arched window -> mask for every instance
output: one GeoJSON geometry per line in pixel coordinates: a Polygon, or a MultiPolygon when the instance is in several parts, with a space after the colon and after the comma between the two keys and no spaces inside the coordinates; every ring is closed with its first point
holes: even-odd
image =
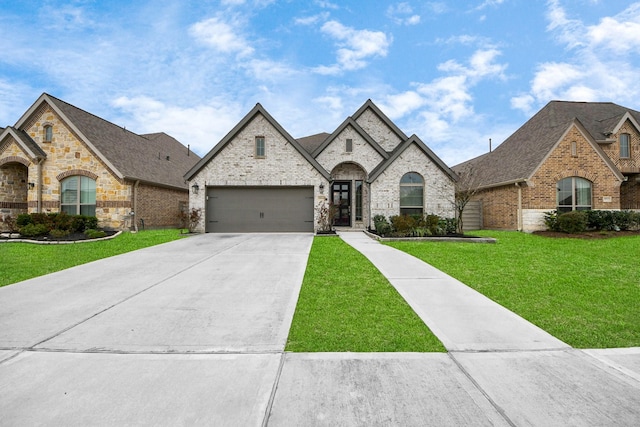
{"type": "Polygon", "coordinates": [[[592,207],[592,185],[590,181],[579,177],[568,177],[557,182],[557,209],[559,213],[562,213],[574,210],[590,210],[592,207]]]}
{"type": "Polygon", "coordinates": [[[424,182],[422,176],[414,172],[409,172],[402,177],[400,181],[400,214],[402,215],[423,214],[424,198],[424,182]]]}
{"type": "Polygon", "coordinates": [[[72,215],[79,215],[95,216],[96,212],[96,181],[88,177],[82,176],[71,176],[61,181],[61,210],[72,215]]]}
{"type": "Polygon", "coordinates": [[[53,129],[51,125],[45,125],[44,128],[44,142],[52,142],[53,134],[53,129]]]}

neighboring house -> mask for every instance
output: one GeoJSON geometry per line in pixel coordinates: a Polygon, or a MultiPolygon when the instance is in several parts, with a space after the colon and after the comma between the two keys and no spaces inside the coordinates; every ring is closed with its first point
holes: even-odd
{"type": "Polygon", "coordinates": [[[591,209],[608,210],[640,210],[640,112],[611,103],[551,101],[512,135],[493,151],[453,167],[454,171],[461,176],[461,183],[478,191],[473,200],[482,203],[483,228],[531,231],[545,229],[543,213],[556,209],[560,212],[591,209]]]}
{"type": "Polygon", "coordinates": [[[15,218],[19,213],[50,212],[64,211],[70,214],[96,215],[101,227],[119,229],[133,226],[143,220],[146,227],[175,227],[179,225],[178,215],[188,207],[188,188],[183,176],[200,158],[172,137],[163,133],[140,135],[136,134],[47,94],[42,94],[14,126],[8,126],[0,131],[0,211],[3,217],[10,215],[15,218]]]}
{"type": "Polygon", "coordinates": [[[323,133],[295,140],[259,103],[197,164],[185,176],[191,185],[190,208],[201,209],[202,217],[196,231],[205,232],[227,232],[312,231],[317,230],[320,206],[331,201],[337,209],[333,225],[348,229],[364,229],[373,225],[374,215],[425,214],[432,213],[447,217],[454,217],[453,202],[456,176],[416,135],[408,137],[377,108],[369,99],[354,115],[348,118],[331,134],[323,133]]]}

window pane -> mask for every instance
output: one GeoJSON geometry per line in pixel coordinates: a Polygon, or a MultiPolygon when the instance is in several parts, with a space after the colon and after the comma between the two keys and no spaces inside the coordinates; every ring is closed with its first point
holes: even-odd
{"type": "Polygon", "coordinates": [[[558,182],[557,187],[558,197],[557,201],[558,206],[573,206],[572,178],[566,178],[558,182]]]}
{"type": "Polygon", "coordinates": [[[77,205],[62,205],[61,207],[61,211],[66,213],[70,215],[76,215],[78,214],[77,209],[77,205]]]}
{"type": "Polygon", "coordinates": [[[81,205],[80,208],[80,213],[81,215],[90,216],[95,216],[96,214],[96,206],[94,205],[81,205]]]}
{"type": "Polygon", "coordinates": [[[363,185],[363,181],[358,180],[355,182],[356,194],[356,218],[354,218],[358,221],[362,221],[362,212],[363,194],[362,189],[363,185]]]}
{"type": "Polygon", "coordinates": [[[400,207],[419,207],[423,206],[423,186],[400,186],[400,207]]]}
{"type": "Polygon", "coordinates": [[[256,137],[256,157],[265,157],[265,141],[264,137],[256,137]]]}
{"type": "Polygon", "coordinates": [[[620,157],[625,158],[630,157],[630,152],[629,145],[630,143],[629,138],[629,134],[621,134],[620,137],[620,157]]]}
{"type": "Polygon", "coordinates": [[[576,200],[576,206],[591,206],[591,183],[584,179],[579,178],[575,178],[576,200]]]}
{"type": "Polygon", "coordinates": [[[418,183],[421,184],[423,183],[422,177],[418,174],[414,172],[411,172],[406,174],[401,178],[400,184],[416,184],[418,183]]]}
{"type": "Polygon", "coordinates": [[[61,204],[76,204],[78,200],[78,177],[75,176],[64,179],[61,184],[62,189],[61,190],[61,204]]]}
{"type": "Polygon", "coordinates": [[[80,203],[85,204],[96,204],[96,182],[88,177],[81,177],[81,186],[80,199],[80,203]]]}

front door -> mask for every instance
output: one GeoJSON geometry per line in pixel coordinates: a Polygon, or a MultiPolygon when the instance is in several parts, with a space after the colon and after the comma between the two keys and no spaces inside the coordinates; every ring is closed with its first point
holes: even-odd
{"type": "Polygon", "coordinates": [[[337,181],[332,184],[332,196],[333,204],[336,208],[336,213],[334,217],[334,226],[351,226],[351,181],[337,181]]]}

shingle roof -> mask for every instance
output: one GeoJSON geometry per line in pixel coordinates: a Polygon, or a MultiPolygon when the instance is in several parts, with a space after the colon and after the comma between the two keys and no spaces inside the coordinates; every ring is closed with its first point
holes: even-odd
{"type": "MultiPolygon", "coordinates": [[[[22,147],[33,159],[40,158],[45,158],[46,154],[28,134],[24,131],[16,128],[12,126],[6,128],[0,129],[0,135],[12,135],[22,147]]],[[[3,140],[5,136],[0,136],[3,140]]]]}
{"type": "Polygon", "coordinates": [[[43,97],[59,111],[79,135],[95,152],[102,159],[122,178],[141,181],[180,188],[188,188],[182,175],[201,159],[198,155],[188,151],[185,146],[169,135],[162,133],[139,135],[76,107],[50,95],[44,93],[43,97]]]}
{"type": "Polygon", "coordinates": [[[330,135],[329,133],[324,132],[316,134],[305,137],[298,138],[297,141],[309,154],[313,153],[330,135]]]}
{"type": "MultiPolygon", "coordinates": [[[[627,113],[636,121],[640,121],[640,112],[608,102],[598,103],[558,101],[551,101],[493,151],[452,167],[460,176],[472,168],[475,174],[474,185],[481,187],[487,187],[529,179],[534,173],[550,151],[570,126],[575,123],[584,128],[594,141],[604,141],[615,128],[627,113]]],[[[603,159],[608,162],[605,154],[603,159]]]]}

